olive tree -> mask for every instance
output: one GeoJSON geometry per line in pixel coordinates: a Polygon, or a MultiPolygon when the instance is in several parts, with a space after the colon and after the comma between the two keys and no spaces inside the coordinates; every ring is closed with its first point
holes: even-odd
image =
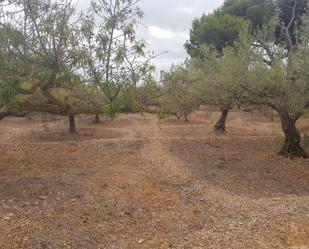
{"type": "Polygon", "coordinates": [[[307,67],[306,57],[309,50],[308,44],[304,39],[304,42],[291,50],[287,50],[286,47],[275,45],[274,40],[268,40],[274,32],[271,28],[275,25],[268,25],[257,35],[259,39],[252,38],[252,41],[245,44],[240,43],[236,52],[238,59],[235,63],[243,61],[248,61],[247,68],[247,74],[239,70],[237,85],[241,93],[240,98],[242,102],[247,104],[268,106],[278,113],[280,118],[283,131],[285,136],[285,140],[279,154],[288,157],[300,157],[305,158],[308,156],[305,150],[301,146],[301,136],[296,126],[296,122],[301,118],[306,111],[309,102],[308,87],[308,79],[306,75],[307,67]],[[262,40],[267,38],[256,47],[254,42],[262,40]]]}
{"type": "Polygon", "coordinates": [[[160,98],[161,114],[173,114],[179,119],[183,117],[187,123],[189,120],[189,115],[200,106],[200,101],[198,97],[198,93],[195,87],[196,79],[189,69],[189,64],[174,66],[167,72],[163,73],[163,82],[162,89],[163,93],[160,98]]]}
{"type": "MultiPolygon", "coordinates": [[[[290,61],[288,66],[282,59],[275,59],[271,67],[265,65],[262,58],[256,61],[252,75],[251,80],[241,86],[246,93],[245,97],[248,103],[268,106],[274,109],[279,115],[285,137],[285,141],[279,153],[281,155],[289,157],[307,157],[307,154],[300,144],[301,140],[301,135],[296,127],[296,123],[300,117],[304,114],[306,105],[309,101],[308,94],[307,83],[301,79],[302,75],[296,72],[288,72],[291,68],[290,61]]],[[[303,67],[297,63],[295,66],[303,67]]]]}
{"type": "Polygon", "coordinates": [[[144,81],[144,83],[136,87],[136,97],[138,101],[142,107],[142,111],[146,111],[151,109],[149,108],[155,108],[155,110],[159,110],[160,108],[160,99],[163,95],[163,87],[152,78],[147,79],[149,80],[144,81]]]}
{"type": "Polygon", "coordinates": [[[246,80],[248,72],[248,58],[238,49],[238,45],[237,43],[232,46],[226,46],[220,54],[210,46],[204,46],[202,51],[204,60],[194,58],[191,60],[195,73],[199,78],[197,86],[201,101],[205,104],[215,106],[220,108],[221,114],[219,119],[214,126],[214,131],[223,132],[226,130],[226,121],[230,109],[234,106],[240,104],[242,91],[239,87],[240,82],[246,80]]]}
{"type": "MultiPolygon", "coordinates": [[[[209,94],[205,91],[208,98],[214,97],[215,101],[230,100],[235,100],[240,103],[259,106],[261,105],[270,107],[279,114],[281,121],[283,131],[285,135],[285,142],[278,154],[288,157],[307,157],[307,154],[301,146],[301,136],[296,127],[297,120],[302,117],[308,107],[308,80],[306,77],[307,67],[306,58],[308,47],[308,40],[304,36],[308,35],[307,28],[307,16],[304,21],[304,18],[307,8],[298,9],[299,1],[289,1],[289,14],[282,13],[282,6],[278,5],[279,14],[275,16],[253,35],[251,30],[241,34],[237,41],[231,46],[224,48],[221,57],[213,58],[209,58],[214,62],[202,65],[207,69],[204,79],[205,89],[209,86],[208,90],[209,94]],[[280,40],[278,40],[278,30],[281,30],[280,40]],[[208,66],[208,64],[214,65],[211,71],[208,66]],[[214,85],[213,89],[210,87],[214,85]]],[[[204,58],[208,59],[207,56],[200,56],[204,58]]]]}

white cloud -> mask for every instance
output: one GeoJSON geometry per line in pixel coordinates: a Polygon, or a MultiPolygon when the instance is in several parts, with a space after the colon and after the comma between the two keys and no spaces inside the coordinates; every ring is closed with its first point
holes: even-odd
{"type": "Polygon", "coordinates": [[[148,30],[149,30],[151,36],[158,39],[166,39],[168,40],[177,38],[181,38],[185,40],[189,38],[189,35],[185,32],[176,32],[166,29],[161,28],[153,25],[154,26],[149,26],[148,30]]]}
{"type": "Polygon", "coordinates": [[[181,13],[188,15],[193,15],[199,13],[199,10],[196,8],[180,6],[180,7],[177,8],[177,10],[181,13]]]}

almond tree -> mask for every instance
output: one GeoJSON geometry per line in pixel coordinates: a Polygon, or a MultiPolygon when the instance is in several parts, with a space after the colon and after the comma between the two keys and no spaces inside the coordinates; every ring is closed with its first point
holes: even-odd
{"type": "MultiPolygon", "coordinates": [[[[133,0],[126,0],[122,1],[118,0],[101,0],[99,1],[93,1],[82,26],[81,41],[81,45],[85,55],[84,60],[86,80],[97,87],[99,92],[106,97],[111,108],[108,112],[112,115],[122,110],[121,100],[129,96],[130,92],[143,77],[152,69],[150,61],[155,55],[145,52],[145,43],[137,38],[135,30],[138,23],[143,16],[143,12],[137,5],[139,1],[133,0]]],[[[95,119],[97,123],[99,120],[98,114],[95,119]]]]}
{"type": "Polygon", "coordinates": [[[70,125],[69,132],[76,133],[74,116],[78,114],[113,114],[121,110],[119,103],[125,103],[126,108],[134,103],[134,85],[147,73],[152,69],[150,62],[152,55],[144,53],[144,42],[136,40],[134,28],[137,21],[142,15],[142,11],[136,7],[137,1],[94,1],[87,16],[83,14],[76,15],[74,1],[64,0],[11,0],[3,3],[11,8],[4,8],[1,17],[5,17],[1,23],[0,31],[1,47],[0,55],[1,71],[0,75],[1,84],[0,88],[1,118],[11,115],[20,115],[26,112],[44,112],[68,116],[70,125]]]}
{"type": "Polygon", "coordinates": [[[4,42],[1,47],[2,64],[1,85],[2,105],[5,105],[5,112],[2,112],[1,116],[15,114],[22,112],[45,112],[60,115],[64,115],[69,116],[70,124],[69,132],[76,133],[75,126],[74,115],[81,113],[100,113],[104,111],[105,104],[98,102],[95,104],[85,98],[84,89],[72,95],[73,88],[83,88],[82,83],[79,79],[77,71],[79,67],[79,52],[75,49],[77,44],[76,31],[78,28],[77,24],[80,19],[75,14],[75,7],[71,1],[63,0],[58,1],[42,0],[10,0],[3,3],[10,8],[4,8],[2,17],[0,37],[4,42]],[[3,98],[9,91],[11,94],[9,104],[6,98],[3,98]],[[10,104],[14,103],[14,108],[10,104]]]}

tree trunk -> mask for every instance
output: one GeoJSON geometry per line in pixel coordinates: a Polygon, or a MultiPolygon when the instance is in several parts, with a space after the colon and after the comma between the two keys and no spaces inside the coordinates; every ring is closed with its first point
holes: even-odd
{"type": "Polygon", "coordinates": [[[100,118],[99,114],[96,114],[95,116],[94,123],[96,124],[100,123],[100,118]]]}
{"type": "Polygon", "coordinates": [[[11,113],[9,112],[0,112],[0,121],[5,118],[11,115],[11,113]]]}
{"type": "Polygon", "coordinates": [[[185,122],[189,122],[189,118],[187,113],[184,114],[185,122]]]}
{"type": "Polygon", "coordinates": [[[219,120],[217,122],[214,127],[214,130],[218,132],[225,132],[225,125],[227,117],[229,112],[229,108],[228,107],[225,107],[221,108],[221,116],[219,120]]]}
{"type": "Polygon", "coordinates": [[[281,155],[290,158],[308,158],[308,154],[306,152],[301,146],[300,141],[301,143],[301,136],[299,132],[296,127],[296,122],[299,118],[294,118],[286,111],[281,111],[283,112],[279,112],[281,123],[285,136],[285,140],[283,145],[280,151],[279,150],[279,155],[281,155]]]}
{"type": "Polygon", "coordinates": [[[275,111],[271,110],[271,122],[275,121],[274,120],[274,112],[275,111]]]}
{"type": "Polygon", "coordinates": [[[75,121],[75,116],[73,115],[69,115],[69,133],[71,134],[75,134],[77,133],[75,121]]]}
{"type": "Polygon", "coordinates": [[[176,111],[176,113],[172,113],[177,119],[178,120],[182,119],[181,118],[181,114],[180,116],[176,111]]]}

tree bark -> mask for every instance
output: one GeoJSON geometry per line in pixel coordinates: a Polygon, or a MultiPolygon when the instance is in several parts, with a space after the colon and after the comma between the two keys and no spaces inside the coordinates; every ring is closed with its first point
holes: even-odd
{"type": "Polygon", "coordinates": [[[189,118],[187,113],[185,113],[184,116],[185,122],[189,122],[189,118]]]}
{"type": "Polygon", "coordinates": [[[75,120],[75,116],[73,115],[69,115],[69,131],[67,131],[71,134],[75,134],[77,133],[75,120]]]}
{"type": "Polygon", "coordinates": [[[100,122],[100,118],[99,114],[96,114],[95,117],[94,122],[95,124],[99,124],[100,122]]]}
{"type": "Polygon", "coordinates": [[[230,108],[226,107],[222,107],[224,108],[221,108],[221,114],[220,118],[217,122],[214,127],[214,130],[218,132],[225,132],[226,128],[225,125],[229,111],[230,108]]]}
{"type": "Polygon", "coordinates": [[[177,120],[180,120],[181,119],[181,115],[177,114],[179,113],[174,113],[175,117],[176,115],[177,120]]]}
{"type": "Polygon", "coordinates": [[[285,140],[283,145],[280,151],[279,150],[279,155],[281,155],[290,158],[308,158],[308,154],[306,152],[301,146],[301,136],[299,131],[297,130],[296,125],[296,121],[297,121],[299,117],[293,117],[286,111],[280,111],[279,114],[281,120],[281,124],[285,135],[285,140]]]}
{"type": "Polygon", "coordinates": [[[0,121],[5,118],[13,114],[9,112],[0,112],[0,121]]]}

